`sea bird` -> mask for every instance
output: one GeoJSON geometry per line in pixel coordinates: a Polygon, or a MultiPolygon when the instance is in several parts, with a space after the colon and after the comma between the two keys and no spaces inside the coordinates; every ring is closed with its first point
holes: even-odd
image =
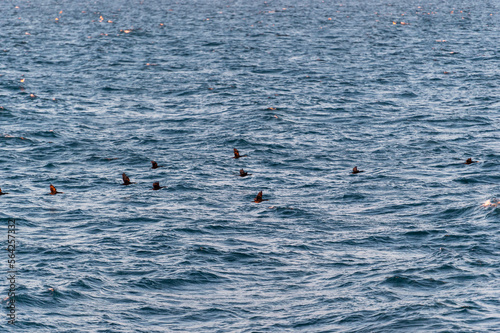
{"type": "Polygon", "coordinates": [[[260,191],[257,195],[254,200],[255,203],[259,203],[263,201],[270,201],[267,199],[262,199],[262,191],[260,191]]]}
{"type": "Polygon", "coordinates": [[[55,187],[51,184],[50,187],[50,191],[51,191],[50,195],[52,195],[61,194],[65,192],[58,192],[55,187]]]}
{"type": "Polygon", "coordinates": [[[153,161],[151,161],[152,165],[152,169],[156,169],[162,167],[164,166],[162,165],[158,166],[157,162],[153,161]]]}
{"type": "Polygon", "coordinates": [[[363,170],[358,170],[357,166],[355,166],[352,171],[352,174],[355,174],[360,173],[365,171],[363,170]]]}
{"type": "Polygon", "coordinates": [[[2,192],[1,188],[0,191],[0,195],[10,194],[8,193],[10,192],[2,192]]]}
{"type": "Polygon", "coordinates": [[[251,175],[253,174],[249,174],[242,169],[240,169],[239,177],[240,175],[240,177],[244,177],[250,175],[251,175]]]}
{"type": "Polygon", "coordinates": [[[135,182],[130,182],[130,180],[128,176],[124,173],[123,172],[122,177],[124,183],[120,185],[126,185],[135,184],[135,182]]]}
{"type": "Polygon", "coordinates": [[[487,200],[483,205],[482,203],[482,207],[495,207],[499,205],[500,204],[500,200],[499,200],[495,198],[494,198],[490,200],[487,200]]]}
{"type": "Polygon", "coordinates": [[[234,156],[233,158],[237,159],[241,157],[245,157],[248,155],[240,155],[238,150],[235,148],[234,149],[234,156]]]}
{"type": "Polygon", "coordinates": [[[152,190],[160,190],[162,188],[166,188],[166,186],[161,186],[160,187],[159,182],[155,182],[154,181],[152,190]]]}
{"type": "Polygon", "coordinates": [[[472,161],[471,157],[470,159],[469,157],[464,164],[469,164],[476,163],[479,161],[472,161]]]}

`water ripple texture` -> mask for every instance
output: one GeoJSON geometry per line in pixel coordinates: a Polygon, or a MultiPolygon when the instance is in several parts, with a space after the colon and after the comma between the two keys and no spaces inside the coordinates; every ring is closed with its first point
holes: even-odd
{"type": "Polygon", "coordinates": [[[349,1],[133,0],[31,1],[6,1],[0,7],[0,188],[9,194],[0,196],[2,244],[7,244],[7,220],[16,219],[16,324],[8,324],[8,253],[0,257],[2,332],[500,332],[500,204],[500,131],[500,6],[493,1],[349,1]],[[51,183],[63,194],[49,195],[51,183]],[[233,158],[234,147],[245,157],[233,158]],[[122,185],[124,172],[132,184],[122,185]],[[253,202],[259,191],[265,201],[253,202]],[[252,175],[239,177],[240,168],[252,175]],[[155,181],[166,188],[153,190],[155,181]],[[162,167],[152,170],[152,160],[162,167]],[[365,172],[351,174],[354,167],[365,172]]]}

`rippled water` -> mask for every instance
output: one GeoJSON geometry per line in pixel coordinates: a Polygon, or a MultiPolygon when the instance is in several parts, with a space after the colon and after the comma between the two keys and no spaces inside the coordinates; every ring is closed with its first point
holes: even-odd
{"type": "MultiPolygon", "coordinates": [[[[328,1],[116,1],[6,1],[0,8],[0,147],[0,188],[9,194],[0,197],[3,237],[6,243],[8,217],[17,221],[17,323],[0,322],[3,331],[53,332],[500,332],[499,207],[481,207],[484,202],[499,196],[500,10],[496,2],[349,1],[344,3],[328,1]],[[123,171],[137,184],[121,187],[123,171]],[[252,201],[260,190],[268,201],[259,204],[252,201]],[[48,196],[50,183],[65,194],[48,196]],[[249,156],[233,160],[233,147],[249,156]],[[243,178],[237,176],[241,167],[253,175],[243,178]],[[150,160],[155,160],[164,167],[152,171],[150,160]],[[154,181],[168,188],[152,192],[154,181]],[[352,175],[354,165],[366,172],[352,175]],[[463,164],[470,157],[479,163],[463,164]]],[[[2,304],[7,315],[5,296],[9,288],[4,278],[2,304]]],[[[8,257],[6,253],[0,261],[5,277],[8,257]]]]}

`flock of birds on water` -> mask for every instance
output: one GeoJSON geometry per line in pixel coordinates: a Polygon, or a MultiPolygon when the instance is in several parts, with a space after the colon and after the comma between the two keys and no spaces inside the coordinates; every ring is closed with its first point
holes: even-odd
{"type": "MultiPolygon", "coordinates": [[[[500,204],[500,200],[492,199],[493,200],[488,200],[481,206],[486,207],[495,207],[500,204]]],[[[259,203],[265,201],[269,201],[269,199],[263,199],[263,191],[260,191],[252,202],[259,203]]],[[[137,183],[131,182],[128,176],[124,172],[122,175],[123,183],[121,184],[126,186],[137,183]]],[[[49,195],[63,194],[65,192],[59,192],[54,185],[50,184],[50,191],[49,195]]],[[[240,155],[239,151],[234,147],[234,159],[238,159],[243,157],[247,157],[247,155],[240,155]]],[[[151,190],[159,190],[167,186],[160,186],[159,182],[154,182],[151,190]]],[[[163,167],[163,165],[158,165],[156,161],[151,161],[152,165],[151,169],[157,169],[163,167]]],[[[244,177],[252,175],[244,171],[244,169],[240,169],[239,174],[240,177],[244,177]]],[[[351,174],[356,174],[364,172],[364,170],[359,170],[356,165],[352,170],[351,174]]],[[[479,161],[473,161],[472,158],[468,158],[464,164],[470,165],[479,161]]],[[[9,194],[9,192],[2,192],[0,187],[0,196],[3,195],[9,194]]]]}

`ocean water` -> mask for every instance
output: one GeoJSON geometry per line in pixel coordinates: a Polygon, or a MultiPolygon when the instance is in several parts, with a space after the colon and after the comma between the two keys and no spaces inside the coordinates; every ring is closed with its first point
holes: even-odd
{"type": "Polygon", "coordinates": [[[0,196],[1,240],[7,248],[7,219],[16,220],[16,324],[8,324],[8,252],[0,256],[2,317],[0,330],[13,332],[500,332],[500,207],[481,205],[500,196],[500,43],[500,4],[494,1],[369,1],[269,0],[265,1],[69,0],[4,1],[0,7],[0,188],[9,195],[0,196]],[[124,171],[135,185],[121,186],[124,171]],[[48,195],[50,183],[64,194],[48,195]],[[268,201],[252,202],[259,190],[268,201]],[[247,157],[232,159],[234,147],[247,157]],[[152,192],[155,180],[167,188],[152,192]],[[151,170],[151,159],[164,167],[151,170]],[[237,177],[241,168],[253,175],[237,177]],[[364,173],[350,174],[355,165],[364,173]],[[479,162],[466,166],[467,157],[479,162]]]}

